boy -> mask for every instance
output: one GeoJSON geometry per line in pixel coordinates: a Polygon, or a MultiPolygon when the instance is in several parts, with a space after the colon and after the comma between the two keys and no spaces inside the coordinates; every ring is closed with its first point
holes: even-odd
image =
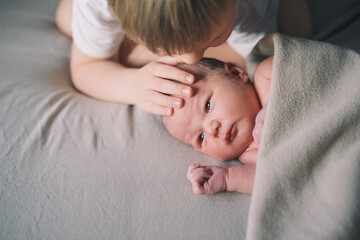
{"type": "Polygon", "coordinates": [[[291,5],[282,7],[290,1],[266,0],[155,0],[62,0],[59,5],[56,16],[57,25],[62,32],[73,39],[71,58],[71,74],[74,85],[81,91],[93,97],[103,100],[137,105],[145,111],[161,115],[171,115],[174,108],[181,108],[183,104],[182,98],[172,96],[192,97],[192,88],[184,83],[193,83],[194,76],[171,65],[180,62],[191,64],[196,63],[203,55],[215,57],[222,60],[237,62],[245,66],[244,58],[258,41],[266,34],[277,30],[277,14],[279,18],[279,30],[296,29],[291,34],[298,36],[308,37],[312,34],[311,23],[305,0],[299,0],[291,1],[291,5]],[[138,43],[143,44],[146,48],[137,45],[128,44],[124,32],[138,43]],[[175,55],[171,57],[159,57],[164,55],[175,55]],[[228,38],[230,46],[224,43],[228,38]],[[284,13],[288,14],[284,19],[284,13]],[[150,49],[154,54],[146,49],[150,49]],[[130,68],[134,66],[139,68],[130,68]]]}
{"type": "Polygon", "coordinates": [[[194,74],[197,80],[193,85],[194,91],[194,96],[186,100],[182,109],[177,109],[171,117],[163,117],[164,124],[168,131],[177,139],[192,146],[196,150],[223,160],[238,158],[244,165],[227,169],[214,166],[201,166],[197,164],[191,165],[188,170],[188,178],[191,183],[195,194],[213,194],[224,190],[241,192],[251,194],[255,175],[257,153],[266,109],[266,105],[269,94],[273,57],[269,57],[257,67],[254,77],[254,85],[249,81],[246,72],[240,67],[232,63],[225,63],[212,59],[204,59],[195,65],[178,64],[178,67],[194,74]]]}

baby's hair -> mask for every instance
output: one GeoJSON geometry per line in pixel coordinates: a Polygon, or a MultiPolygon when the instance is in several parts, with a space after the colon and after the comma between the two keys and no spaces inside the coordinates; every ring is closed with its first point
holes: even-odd
{"type": "Polygon", "coordinates": [[[162,51],[170,55],[187,53],[198,47],[199,44],[210,40],[210,35],[214,26],[218,26],[228,14],[227,9],[234,0],[108,0],[109,5],[113,10],[126,34],[135,41],[144,45],[150,50],[155,53],[162,51]]]}
{"type": "Polygon", "coordinates": [[[201,75],[205,76],[210,74],[214,75],[225,76],[223,75],[230,76],[226,70],[225,72],[225,63],[222,61],[217,59],[211,58],[202,58],[199,62],[195,64],[201,71],[201,75]]]}
{"type": "Polygon", "coordinates": [[[203,57],[205,58],[201,58],[197,65],[201,67],[202,66],[206,68],[211,70],[220,69],[224,69],[224,62],[220,60],[212,58],[207,58],[203,57]]]}
{"type": "Polygon", "coordinates": [[[196,79],[204,77],[210,74],[215,75],[222,76],[226,75],[229,76],[228,72],[226,71],[225,70],[225,64],[223,61],[216,59],[212,58],[208,58],[204,57],[206,58],[201,58],[200,61],[192,65],[191,65],[184,63],[180,63],[176,65],[177,67],[181,68],[185,67],[187,72],[188,71],[192,73],[196,76],[196,79]]]}

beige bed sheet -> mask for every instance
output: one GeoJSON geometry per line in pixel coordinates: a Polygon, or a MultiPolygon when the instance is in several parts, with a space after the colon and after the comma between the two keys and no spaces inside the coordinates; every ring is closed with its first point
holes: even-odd
{"type": "MultiPolygon", "coordinates": [[[[85,96],[74,89],[70,81],[69,68],[70,40],[62,36],[55,27],[54,14],[58,0],[40,0],[36,1],[19,0],[15,1],[0,1],[0,239],[164,239],[240,239],[245,237],[247,217],[250,200],[250,196],[234,193],[228,193],[211,196],[195,196],[186,177],[187,166],[195,162],[220,164],[216,160],[201,154],[175,140],[167,133],[158,117],[145,113],[136,107],[99,101],[85,96]]],[[[237,164],[229,162],[224,165],[237,164]]]]}

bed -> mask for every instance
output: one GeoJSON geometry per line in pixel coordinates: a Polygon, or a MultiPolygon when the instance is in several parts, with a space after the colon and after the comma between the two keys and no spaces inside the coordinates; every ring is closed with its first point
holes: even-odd
{"type": "MultiPolygon", "coordinates": [[[[282,231],[284,219],[272,228],[264,223],[263,218],[257,207],[262,204],[260,188],[255,186],[254,200],[248,195],[228,192],[209,196],[197,196],[192,193],[191,186],[186,177],[187,167],[193,163],[212,164],[228,167],[239,164],[236,160],[223,162],[197,152],[172,138],[166,131],[159,117],[144,112],[133,106],[103,102],[88,97],[75,90],[70,81],[69,66],[70,40],[61,35],[56,28],[53,18],[58,0],[0,1],[0,207],[0,239],[246,239],[267,238],[269,231],[279,238],[286,238],[292,233],[304,232],[306,228],[299,227],[296,231],[282,231]]],[[[355,0],[329,1],[329,11],[323,11],[319,1],[310,2],[316,35],[315,39],[328,42],[360,52],[360,3],[355,0]]]]}

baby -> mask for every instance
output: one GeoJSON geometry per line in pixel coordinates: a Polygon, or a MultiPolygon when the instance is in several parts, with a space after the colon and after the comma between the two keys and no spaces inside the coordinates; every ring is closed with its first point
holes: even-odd
{"type": "Polygon", "coordinates": [[[269,94],[273,57],[269,57],[258,66],[254,75],[254,85],[249,81],[248,76],[242,68],[232,63],[226,63],[213,59],[203,59],[195,65],[181,64],[176,66],[181,69],[190,72],[196,76],[196,82],[193,86],[194,90],[194,97],[186,100],[183,108],[177,109],[171,117],[163,117],[163,122],[169,133],[179,140],[190,145],[196,150],[223,160],[238,158],[244,165],[227,168],[212,166],[202,166],[198,164],[191,165],[188,169],[187,177],[192,184],[193,192],[197,194],[212,194],[222,191],[236,191],[251,194],[255,175],[257,152],[266,108],[261,108],[267,104],[269,94]]]}

